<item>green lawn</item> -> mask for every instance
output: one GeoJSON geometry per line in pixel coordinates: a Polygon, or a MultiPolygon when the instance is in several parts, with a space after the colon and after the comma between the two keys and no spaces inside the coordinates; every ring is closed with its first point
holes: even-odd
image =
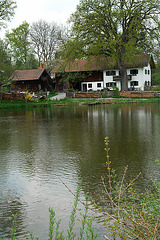
{"type": "Polygon", "coordinates": [[[66,99],[58,100],[47,100],[31,101],[26,103],[25,101],[4,101],[6,100],[0,101],[0,109],[8,109],[21,108],[25,108],[44,107],[60,106],[69,105],[75,105],[92,103],[96,102],[97,103],[101,103],[105,104],[113,103],[117,104],[118,103],[140,103],[145,102],[143,103],[154,102],[159,102],[160,100],[160,98],[137,98],[113,98],[107,99],[85,98],[64,98],[66,99]]]}

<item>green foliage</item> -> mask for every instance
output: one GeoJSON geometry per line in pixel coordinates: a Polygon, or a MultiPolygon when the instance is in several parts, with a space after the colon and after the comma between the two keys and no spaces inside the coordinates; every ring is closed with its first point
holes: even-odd
{"type": "Polygon", "coordinates": [[[39,65],[39,63],[34,54],[33,53],[29,53],[27,56],[26,63],[25,64],[21,66],[21,69],[27,70],[28,69],[38,69],[39,65]]]}
{"type": "Polygon", "coordinates": [[[50,215],[49,216],[49,220],[50,218],[49,223],[49,240],[56,239],[56,240],[60,239],[64,239],[63,236],[63,232],[60,232],[59,229],[60,224],[61,220],[60,220],[57,222],[56,223],[55,213],[52,208],[49,208],[50,215]],[[55,238],[54,235],[54,231],[55,233],[55,238]],[[54,227],[56,226],[56,228],[54,227]],[[55,231],[54,229],[55,228],[55,231]]]}
{"type": "Polygon", "coordinates": [[[78,203],[78,199],[80,195],[81,185],[79,184],[77,188],[76,196],[75,197],[74,204],[70,218],[69,224],[68,235],[68,239],[71,239],[69,240],[75,239],[76,235],[76,234],[73,230],[73,228],[75,224],[75,220],[77,207],[78,203]]]}
{"type": "Polygon", "coordinates": [[[66,79],[68,81],[73,84],[76,82],[81,81],[85,76],[85,74],[81,72],[67,72],[69,73],[65,73],[66,79]]]}
{"type": "Polygon", "coordinates": [[[157,86],[152,86],[151,89],[151,91],[160,91],[160,85],[155,85],[157,86]]]}
{"type": "Polygon", "coordinates": [[[140,193],[134,188],[134,184],[137,179],[141,173],[140,173],[132,180],[128,184],[125,180],[128,167],[128,165],[125,169],[120,183],[117,179],[115,172],[111,167],[111,164],[109,156],[109,142],[108,138],[105,138],[106,163],[107,167],[107,174],[108,182],[104,183],[106,182],[102,176],[102,180],[104,188],[103,194],[101,198],[104,204],[104,208],[101,207],[101,210],[106,217],[105,222],[107,226],[110,230],[110,235],[111,239],[139,239],[144,240],[153,239],[157,239],[160,234],[160,212],[159,208],[160,198],[160,184],[154,181],[153,189],[148,189],[146,188],[144,192],[140,193]]]}
{"type": "Polygon", "coordinates": [[[116,87],[114,87],[113,90],[113,97],[119,97],[120,96],[119,91],[120,90],[116,87]]]}
{"type": "Polygon", "coordinates": [[[81,83],[82,79],[83,79],[88,75],[87,73],[79,72],[66,72],[62,74],[64,75],[63,76],[66,80],[66,81],[70,82],[71,86],[75,89],[79,89],[80,91],[81,87],[81,83]]]}
{"type": "MultiPolygon", "coordinates": [[[[67,106],[71,105],[75,105],[93,103],[93,99],[93,98],[64,98],[66,99],[56,100],[44,99],[43,101],[39,101],[37,98],[35,101],[27,102],[18,100],[14,101],[8,101],[4,100],[0,101],[0,109],[16,109],[25,108],[27,109],[37,107],[49,107],[63,105],[67,106]]],[[[99,99],[99,103],[113,104],[130,103],[145,103],[145,104],[153,102],[159,102],[159,98],[145,98],[145,100],[141,98],[124,98],[120,97],[122,98],[106,99],[101,99],[101,102],[99,99]]],[[[54,96],[57,94],[51,93],[49,97],[54,96]]],[[[96,98],[94,98],[94,100],[96,100],[96,98]]]]}
{"type": "Polygon", "coordinates": [[[160,85],[160,62],[159,60],[156,67],[152,72],[152,85],[160,85]]]}
{"type": "MultiPolygon", "coordinates": [[[[61,219],[57,222],[56,220],[55,213],[52,208],[49,208],[49,232],[48,236],[49,236],[48,240],[76,240],[74,239],[82,240],[86,239],[90,240],[94,240],[97,238],[97,234],[95,234],[95,231],[92,225],[92,220],[93,220],[88,214],[88,205],[87,200],[88,202],[88,197],[86,197],[86,204],[82,203],[85,205],[85,210],[84,214],[82,214],[83,219],[82,217],[81,223],[82,221],[82,227],[80,227],[80,233],[77,233],[74,232],[74,228],[76,217],[77,207],[80,200],[79,200],[81,188],[81,182],[77,185],[77,190],[75,195],[73,192],[74,198],[74,203],[72,211],[70,217],[68,229],[67,231],[68,235],[69,236],[65,237],[63,231],[59,231],[61,219]],[[79,234],[79,238],[78,235],[78,234],[79,234]]],[[[15,214],[14,216],[13,214],[14,221],[13,219],[11,230],[11,239],[16,239],[16,234],[15,236],[16,230],[16,220],[17,214],[15,214]]],[[[38,236],[35,238],[32,232],[29,232],[30,238],[32,240],[39,240],[38,236]]],[[[28,239],[28,238],[29,237],[25,238],[28,239]]]]}
{"type": "Polygon", "coordinates": [[[30,51],[29,33],[29,24],[25,21],[18,27],[12,30],[12,32],[11,33],[7,32],[6,35],[6,41],[8,42],[11,52],[13,59],[18,69],[19,69],[24,65],[27,63],[27,59],[29,55],[30,51]]]}
{"type": "Polygon", "coordinates": [[[51,70],[57,67],[58,65],[60,67],[62,63],[62,61],[58,59],[53,59],[55,60],[48,60],[46,61],[46,65],[45,69],[49,72],[53,71],[51,70]]]}
{"type": "Polygon", "coordinates": [[[0,26],[4,26],[4,21],[10,21],[13,16],[14,16],[15,12],[14,13],[16,6],[16,2],[11,0],[1,0],[0,5],[0,26]]]}
{"type": "Polygon", "coordinates": [[[125,66],[125,62],[130,63],[134,60],[134,56],[138,53],[151,52],[154,48],[155,38],[158,38],[158,30],[159,22],[158,15],[160,8],[160,1],[152,0],[129,1],[127,0],[82,0],[77,7],[76,12],[71,15],[70,21],[72,24],[72,30],[70,40],[66,45],[66,57],[73,60],[77,58],[96,56],[100,57],[109,56],[113,57],[115,61],[117,61],[119,69],[121,73],[122,81],[122,90],[127,90],[127,84],[126,86],[127,79],[125,66]]]}
{"type": "Polygon", "coordinates": [[[14,240],[15,240],[15,236],[17,223],[16,220],[17,216],[17,213],[12,215],[13,216],[13,220],[11,230],[11,239],[14,240]]]}
{"type": "Polygon", "coordinates": [[[4,42],[0,40],[0,87],[3,84],[7,83],[7,81],[11,75],[11,74],[13,71],[13,67],[11,61],[11,57],[9,53],[8,54],[8,49],[4,42]]]}

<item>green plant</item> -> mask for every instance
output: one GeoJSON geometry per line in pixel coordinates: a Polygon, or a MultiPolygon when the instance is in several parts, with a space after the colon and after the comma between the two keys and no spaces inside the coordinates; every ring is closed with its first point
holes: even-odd
{"type": "Polygon", "coordinates": [[[80,195],[80,193],[81,185],[79,184],[77,188],[76,196],[75,197],[74,204],[70,218],[69,224],[68,235],[68,239],[71,240],[75,238],[76,236],[76,234],[73,230],[73,228],[75,224],[75,220],[77,207],[78,203],[78,199],[80,195]]]}
{"type": "MultiPolygon", "coordinates": [[[[88,205],[87,200],[88,202],[88,197],[86,197],[86,202],[85,204],[83,203],[85,206],[85,210],[84,214],[81,214],[83,217],[81,221],[82,225],[80,228],[80,232],[74,232],[74,228],[76,217],[77,208],[79,200],[81,188],[81,182],[77,185],[77,190],[75,194],[71,192],[71,190],[65,185],[74,196],[74,203],[72,211],[70,217],[68,229],[67,231],[68,235],[69,236],[65,237],[63,231],[59,230],[61,220],[57,221],[56,220],[55,213],[52,208],[49,208],[49,231],[48,236],[49,236],[48,240],[64,240],[64,239],[68,240],[72,240],[76,239],[81,240],[87,239],[89,240],[93,240],[97,238],[97,234],[95,234],[95,231],[92,225],[92,219],[88,214],[88,205]]],[[[16,239],[15,236],[17,223],[16,222],[17,214],[13,215],[13,220],[11,230],[11,239],[16,239]]],[[[32,232],[29,232],[29,234],[30,238],[26,237],[26,239],[35,240],[39,240],[39,238],[34,236],[32,232]]]]}
{"type": "Polygon", "coordinates": [[[119,97],[120,96],[119,89],[116,87],[114,87],[113,90],[113,97],[119,97]]]}
{"type": "Polygon", "coordinates": [[[11,239],[14,240],[15,238],[16,228],[17,224],[16,220],[17,216],[17,213],[12,215],[13,216],[13,220],[11,230],[11,239]]]}
{"type": "Polygon", "coordinates": [[[72,88],[67,90],[69,91],[67,92],[74,92],[74,89],[72,88]]]}
{"type": "Polygon", "coordinates": [[[151,87],[151,90],[154,91],[160,91],[160,85],[158,85],[151,87]]]}
{"type": "MultiPolygon", "coordinates": [[[[109,141],[106,136],[105,141],[106,160],[107,170],[107,176],[108,180],[105,184],[105,180],[102,176],[102,180],[104,188],[103,195],[101,196],[103,207],[100,208],[95,204],[98,209],[104,214],[105,218],[105,222],[110,232],[109,236],[113,239],[137,239],[142,240],[155,239],[159,239],[160,233],[160,212],[159,208],[160,192],[160,184],[154,181],[154,190],[150,189],[145,189],[144,193],[139,193],[134,187],[135,182],[141,173],[140,173],[132,180],[128,184],[125,180],[126,175],[128,167],[128,165],[125,169],[121,181],[117,181],[117,177],[115,171],[111,168],[111,164],[109,154],[109,141]]],[[[109,240],[111,238],[105,237],[109,240]]]]}

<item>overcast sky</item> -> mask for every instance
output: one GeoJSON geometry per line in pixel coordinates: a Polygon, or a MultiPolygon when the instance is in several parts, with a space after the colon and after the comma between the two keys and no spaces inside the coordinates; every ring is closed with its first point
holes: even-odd
{"type": "Polygon", "coordinates": [[[79,2],[79,0],[15,0],[17,3],[17,8],[15,11],[15,15],[11,22],[8,22],[7,25],[9,29],[18,27],[24,21],[26,21],[31,24],[31,23],[39,20],[40,19],[47,20],[45,21],[51,22],[53,21],[57,23],[57,24],[61,24],[65,25],[66,21],[70,17],[71,13],[75,12],[77,6],[79,2]]]}

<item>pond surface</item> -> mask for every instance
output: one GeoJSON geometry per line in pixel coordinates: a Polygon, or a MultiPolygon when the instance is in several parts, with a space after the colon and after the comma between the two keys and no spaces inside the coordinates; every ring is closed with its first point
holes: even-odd
{"type": "MultiPolygon", "coordinates": [[[[132,179],[142,170],[142,177],[137,183],[137,187],[141,189],[152,183],[151,178],[155,179],[159,178],[159,170],[155,162],[156,159],[160,159],[160,104],[133,104],[125,105],[106,105],[50,108],[42,108],[30,110],[6,111],[0,111],[0,186],[1,190],[0,201],[0,237],[9,238],[12,219],[12,214],[17,212],[17,238],[21,239],[25,239],[25,231],[31,231],[36,236],[42,239],[48,239],[49,207],[53,207],[56,213],[57,220],[62,219],[61,227],[66,231],[74,199],[73,195],[67,190],[61,180],[75,193],[78,182],[82,179],[82,185],[81,200],[87,194],[95,199],[96,197],[94,193],[101,194],[102,189],[101,176],[105,176],[106,172],[105,162],[104,139],[108,135],[110,142],[110,159],[112,162],[112,166],[122,177],[125,166],[129,166],[127,178],[132,179]]],[[[100,224],[97,231],[101,232],[105,231],[100,224]]],[[[78,213],[83,210],[83,205],[79,205],[78,209],[78,213]]],[[[76,228],[79,228],[79,221],[76,221],[76,228]]]]}

